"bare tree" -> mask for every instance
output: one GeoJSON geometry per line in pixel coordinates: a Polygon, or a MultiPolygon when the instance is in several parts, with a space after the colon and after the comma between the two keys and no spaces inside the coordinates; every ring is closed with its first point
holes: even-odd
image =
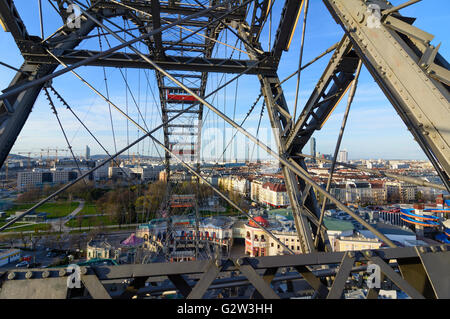
{"type": "Polygon", "coordinates": [[[13,235],[9,235],[4,237],[5,241],[8,243],[10,248],[14,248],[15,245],[14,245],[16,241],[16,236],[13,235]]]}
{"type": "Polygon", "coordinates": [[[22,232],[20,234],[20,239],[25,249],[27,248],[27,244],[29,240],[29,236],[26,234],[22,232]]]}
{"type": "Polygon", "coordinates": [[[70,236],[69,243],[70,247],[76,247],[77,249],[81,249],[82,236],[79,234],[74,234],[70,236]]]}
{"type": "Polygon", "coordinates": [[[55,242],[56,246],[59,249],[57,250],[62,250],[62,248],[64,244],[64,239],[62,235],[57,235],[56,238],[55,242]]]}
{"type": "Polygon", "coordinates": [[[76,217],[79,229],[80,232],[81,230],[81,228],[83,220],[83,216],[80,214],[79,213],[76,217]]]}
{"type": "Polygon", "coordinates": [[[36,246],[39,241],[41,241],[42,237],[40,236],[31,236],[30,234],[31,249],[34,250],[35,250],[36,246]]]}
{"type": "Polygon", "coordinates": [[[64,219],[62,218],[60,218],[58,222],[59,227],[59,231],[60,233],[62,232],[62,228],[64,223],[64,219]]]}

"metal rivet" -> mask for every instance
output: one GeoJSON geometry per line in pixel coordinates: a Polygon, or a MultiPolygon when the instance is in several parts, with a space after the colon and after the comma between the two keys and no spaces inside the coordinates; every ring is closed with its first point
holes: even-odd
{"type": "Polygon", "coordinates": [[[26,278],[29,279],[33,277],[33,272],[31,271],[27,271],[25,275],[26,278]]]}
{"type": "Polygon", "coordinates": [[[87,267],[81,267],[80,270],[82,275],[86,275],[88,271],[87,267]]]}
{"type": "Polygon", "coordinates": [[[243,265],[243,261],[244,262],[242,258],[238,258],[236,262],[239,266],[243,265]]]}
{"type": "Polygon", "coordinates": [[[63,269],[59,270],[59,276],[63,277],[64,276],[65,276],[67,272],[66,269],[63,269]]]}
{"type": "Polygon", "coordinates": [[[8,279],[11,280],[15,279],[16,275],[16,273],[14,272],[10,272],[8,275],[8,279]]]}
{"type": "Polygon", "coordinates": [[[44,278],[48,278],[50,276],[50,272],[46,270],[42,272],[42,277],[44,278]]]}
{"type": "Polygon", "coordinates": [[[365,17],[364,13],[360,12],[357,12],[357,16],[358,20],[356,20],[360,23],[361,23],[363,22],[365,17]]]}

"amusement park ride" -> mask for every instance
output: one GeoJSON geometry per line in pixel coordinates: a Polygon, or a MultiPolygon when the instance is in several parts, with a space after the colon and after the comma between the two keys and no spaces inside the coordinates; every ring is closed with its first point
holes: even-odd
{"type": "MultiPolygon", "coordinates": [[[[448,62],[438,53],[439,47],[431,45],[432,35],[414,26],[414,18],[400,15],[401,10],[421,0],[411,0],[396,6],[385,0],[322,0],[328,12],[345,33],[341,40],[303,68],[331,53],[331,57],[302,110],[291,114],[277,72],[283,52],[288,50],[303,9],[303,40],[309,0],[183,0],[179,1],[109,0],[88,1],[50,0],[64,25],[47,38],[29,34],[13,0],[0,0],[0,21],[5,30],[11,33],[25,61],[9,85],[0,96],[0,163],[4,162],[27,119],[37,97],[43,88],[55,91],[51,83],[52,78],[71,72],[89,86],[76,71],[79,66],[155,69],[161,107],[162,125],[150,130],[130,119],[145,135],[104,161],[110,161],[144,139],[149,138],[165,150],[165,165],[168,182],[172,163],[179,163],[242,214],[254,219],[200,175],[201,126],[204,108],[208,109],[280,162],[289,197],[302,253],[295,255],[285,244],[274,238],[285,250],[285,255],[251,258],[199,260],[180,263],[156,263],[132,265],[83,266],[81,272],[82,292],[70,290],[66,285],[68,273],[61,269],[33,269],[8,271],[0,277],[0,298],[52,298],[83,297],[102,298],[158,296],[165,291],[176,290],[185,298],[215,297],[219,292],[223,295],[237,287],[247,287],[251,298],[286,298],[302,296],[317,298],[342,298],[351,288],[345,283],[352,274],[364,272],[369,264],[378,264],[384,277],[412,298],[450,298],[450,246],[445,244],[428,247],[400,247],[368,223],[315,182],[307,170],[302,152],[312,135],[323,127],[339,102],[349,92],[347,112],[355,93],[358,77],[363,66],[369,71],[434,167],[446,190],[450,190],[450,107],[449,100],[450,70],[448,62]],[[273,150],[209,102],[207,98],[244,74],[257,77],[278,149],[273,150]],[[324,208],[315,195],[320,194],[329,202],[352,217],[379,238],[388,248],[363,251],[332,252],[323,221],[324,208]],[[223,45],[218,36],[225,30],[233,33],[245,49],[248,59],[214,58],[212,54],[215,45],[223,45]],[[77,49],[83,39],[96,34],[97,28],[115,38],[119,44],[103,50],[77,49]],[[269,52],[263,49],[260,41],[274,6],[282,6],[279,23],[269,52]],[[209,93],[205,92],[209,75],[213,72],[233,75],[231,80],[209,93]],[[140,34],[132,33],[125,39],[118,34],[126,31],[113,22],[116,17],[132,22],[140,34]],[[66,9],[70,5],[77,5],[81,13],[78,28],[73,28],[66,9]],[[129,284],[119,290],[110,282],[127,279],[129,284]],[[160,142],[152,134],[162,128],[165,139],[160,142]],[[293,281],[306,283],[307,289],[296,290],[293,281]],[[276,289],[280,283],[288,283],[288,290],[276,289]],[[137,42],[145,45],[145,52],[136,49],[137,42]],[[180,31],[178,37],[171,35],[170,30],[180,31]]],[[[402,210],[402,218],[408,222],[434,227],[433,217],[402,210]]],[[[34,205],[33,210],[96,169],[95,167],[48,198],[34,205]]],[[[191,200],[179,198],[170,202],[170,195],[167,201],[172,205],[191,206],[191,200]]],[[[93,88],[94,92],[127,117],[120,108],[93,88]]],[[[370,288],[366,298],[378,298],[379,288],[370,288]]],[[[26,215],[29,211],[0,227],[0,231],[26,215]]],[[[268,236],[275,237],[271,232],[255,222],[268,236]]],[[[338,140],[337,151],[345,126],[344,121],[338,140]]],[[[334,155],[331,176],[337,162],[334,155]]],[[[302,73],[300,68],[291,77],[302,73]]],[[[417,185],[424,181],[414,180],[417,185]]]]}

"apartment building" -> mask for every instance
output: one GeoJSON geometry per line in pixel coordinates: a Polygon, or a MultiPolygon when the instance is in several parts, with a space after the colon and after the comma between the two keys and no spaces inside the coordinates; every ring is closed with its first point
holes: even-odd
{"type": "Polygon", "coordinates": [[[412,202],[416,200],[416,195],[418,191],[418,187],[415,185],[407,183],[394,181],[390,181],[385,183],[385,188],[386,196],[388,201],[399,201],[403,202],[408,203],[412,202]]]}
{"type": "Polygon", "coordinates": [[[249,193],[250,187],[250,182],[245,178],[241,176],[228,175],[226,176],[219,177],[218,183],[221,188],[227,191],[233,191],[238,193],[246,197],[249,193]]]}
{"type": "Polygon", "coordinates": [[[350,237],[340,237],[335,240],[334,247],[334,251],[355,251],[373,249],[377,249],[381,247],[382,242],[375,238],[367,238],[359,236],[352,236],[350,237]]]}
{"type": "Polygon", "coordinates": [[[281,180],[272,178],[262,178],[258,179],[254,179],[250,184],[250,197],[252,201],[265,205],[269,207],[286,207],[290,205],[289,197],[287,193],[285,184],[281,180]]]}
{"type": "Polygon", "coordinates": [[[45,184],[49,184],[66,183],[73,180],[77,179],[79,173],[74,169],[60,169],[44,170],[34,169],[31,171],[18,172],[17,177],[17,188],[20,190],[24,190],[31,187],[41,186],[45,184]]]}
{"type": "Polygon", "coordinates": [[[267,182],[263,184],[263,185],[260,191],[259,202],[263,203],[271,207],[286,207],[290,205],[289,198],[286,189],[286,185],[279,183],[267,182]]]}

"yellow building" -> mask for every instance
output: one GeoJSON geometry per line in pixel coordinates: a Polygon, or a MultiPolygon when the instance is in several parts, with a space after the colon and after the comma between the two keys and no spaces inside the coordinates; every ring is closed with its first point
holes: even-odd
{"type": "Polygon", "coordinates": [[[376,249],[380,248],[382,242],[377,239],[373,239],[362,237],[340,237],[335,240],[334,247],[334,251],[354,251],[361,250],[376,249]]]}
{"type": "Polygon", "coordinates": [[[98,258],[108,259],[112,259],[115,258],[115,252],[112,246],[104,240],[92,240],[88,242],[87,247],[87,260],[98,258]]]}

